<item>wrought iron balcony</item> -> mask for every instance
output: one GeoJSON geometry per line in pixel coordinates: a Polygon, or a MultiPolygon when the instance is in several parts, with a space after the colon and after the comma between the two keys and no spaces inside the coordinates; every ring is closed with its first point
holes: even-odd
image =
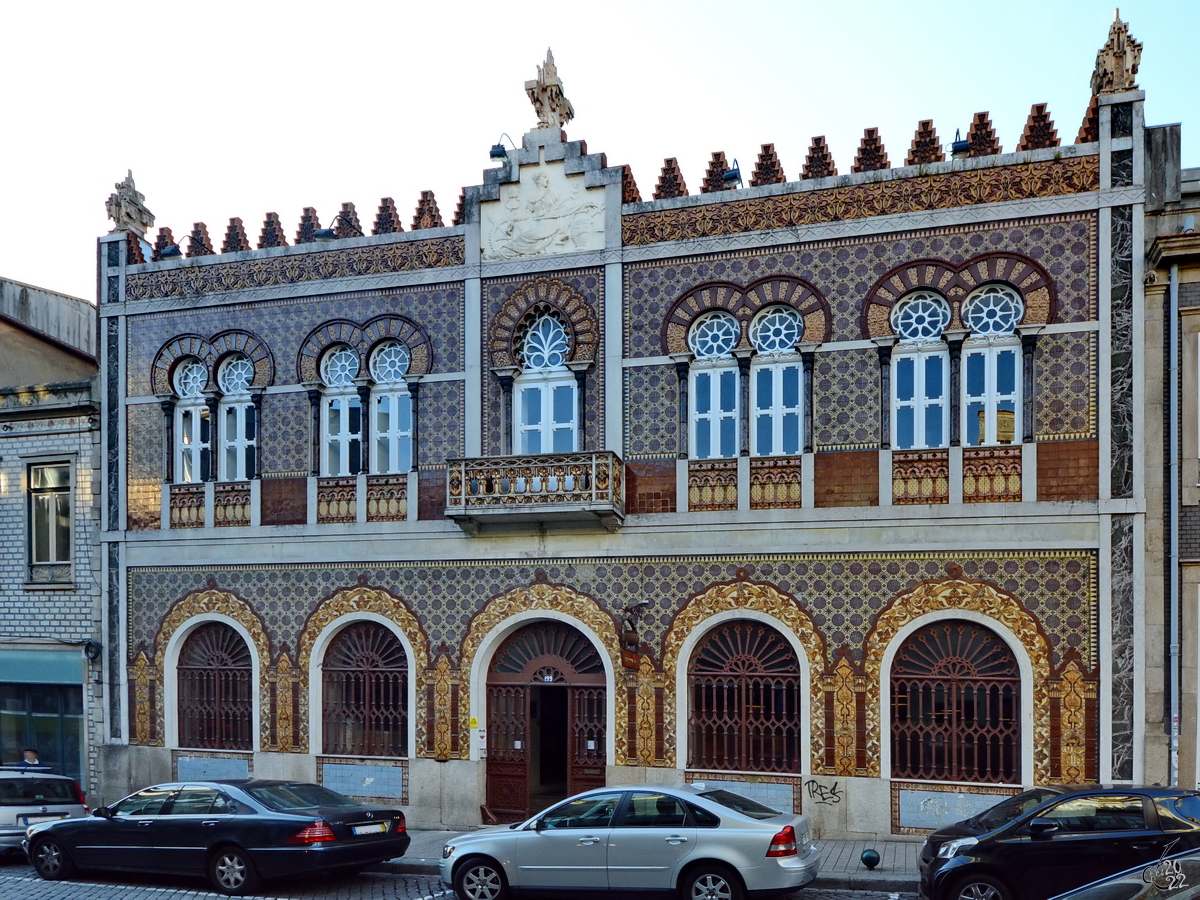
{"type": "Polygon", "coordinates": [[[623,486],[623,462],[614,452],[588,452],[447,460],[447,514],[469,533],[475,534],[483,524],[504,524],[597,522],[609,531],[615,531],[624,519],[623,486]]]}

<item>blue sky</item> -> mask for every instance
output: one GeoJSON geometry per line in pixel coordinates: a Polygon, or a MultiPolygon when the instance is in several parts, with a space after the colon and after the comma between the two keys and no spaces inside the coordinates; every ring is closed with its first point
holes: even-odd
{"type": "MultiPolygon", "coordinates": [[[[678,157],[689,187],[696,193],[711,153],[720,149],[750,172],[761,143],[774,142],[788,179],[797,178],[812,136],[825,134],[840,171],[848,171],[865,127],[878,127],[894,166],[902,164],[918,120],[931,118],[944,143],[986,109],[1005,150],[1014,150],[1032,103],[1047,102],[1064,144],[1073,141],[1089,100],[1089,76],[1114,14],[1107,0],[1013,0],[992,4],[964,2],[743,2],[473,3],[254,3],[159,4],[133,19],[100,4],[75,0],[61,4],[10,4],[2,14],[9,76],[3,83],[9,211],[0,224],[0,275],[94,300],[94,239],[108,230],[103,201],[129,167],[157,220],[180,236],[202,220],[216,239],[235,215],[256,238],[266,211],[279,212],[291,239],[303,207],[314,205],[326,225],[343,201],[355,201],[363,221],[371,221],[381,196],[392,196],[407,222],[423,189],[433,189],[448,222],[462,185],[480,183],[489,147],[505,131],[517,140],[537,122],[523,89],[550,45],[577,117],[565,130],[615,164],[629,163],[645,198],[649,198],[665,156],[678,157]]],[[[1200,167],[1200,95],[1196,73],[1200,0],[1141,0],[1121,5],[1121,15],[1144,48],[1138,82],[1146,92],[1146,123],[1183,122],[1183,165],[1200,167]]]]}

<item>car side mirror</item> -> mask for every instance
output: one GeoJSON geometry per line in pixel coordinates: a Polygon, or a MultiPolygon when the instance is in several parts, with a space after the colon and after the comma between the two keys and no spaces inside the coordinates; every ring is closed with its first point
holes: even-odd
{"type": "Polygon", "coordinates": [[[94,809],[92,814],[93,816],[107,819],[111,819],[113,815],[112,810],[105,806],[101,806],[94,809]]]}
{"type": "Polygon", "coordinates": [[[1045,818],[1035,818],[1030,821],[1028,828],[1031,835],[1037,836],[1050,834],[1059,831],[1059,826],[1057,822],[1051,819],[1045,818]]]}

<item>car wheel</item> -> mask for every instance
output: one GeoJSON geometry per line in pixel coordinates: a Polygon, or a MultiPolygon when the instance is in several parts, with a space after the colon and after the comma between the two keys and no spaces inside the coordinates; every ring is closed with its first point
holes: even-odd
{"type": "Polygon", "coordinates": [[[1011,893],[1005,884],[997,879],[986,875],[975,875],[962,879],[956,883],[952,896],[956,900],[1011,900],[1011,893]]]}
{"type": "Polygon", "coordinates": [[[36,842],[30,849],[30,857],[33,867],[41,877],[47,880],[57,880],[70,877],[76,869],[59,839],[52,837],[47,837],[36,842]]]}
{"type": "Polygon", "coordinates": [[[701,865],[688,872],[681,885],[680,900],[741,900],[743,893],[741,884],[734,873],[726,867],[717,865],[701,865]]]}
{"type": "Polygon", "coordinates": [[[254,870],[253,865],[243,850],[237,847],[227,846],[218,849],[209,860],[208,871],[210,881],[216,891],[224,894],[238,896],[251,892],[257,885],[259,880],[254,870]]]}
{"type": "Polygon", "coordinates": [[[465,861],[459,867],[454,876],[454,890],[462,900],[504,900],[509,894],[507,882],[502,868],[498,863],[483,857],[476,857],[465,861]]]}

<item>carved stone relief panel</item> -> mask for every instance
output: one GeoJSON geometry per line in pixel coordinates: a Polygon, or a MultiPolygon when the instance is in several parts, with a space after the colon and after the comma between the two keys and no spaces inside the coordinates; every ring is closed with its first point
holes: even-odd
{"type": "Polygon", "coordinates": [[[562,163],[523,167],[519,182],[500,186],[500,200],[484,203],[481,207],[481,251],[484,260],[501,260],[604,249],[605,205],[603,188],[587,189],[582,175],[568,177],[562,163]]]}

